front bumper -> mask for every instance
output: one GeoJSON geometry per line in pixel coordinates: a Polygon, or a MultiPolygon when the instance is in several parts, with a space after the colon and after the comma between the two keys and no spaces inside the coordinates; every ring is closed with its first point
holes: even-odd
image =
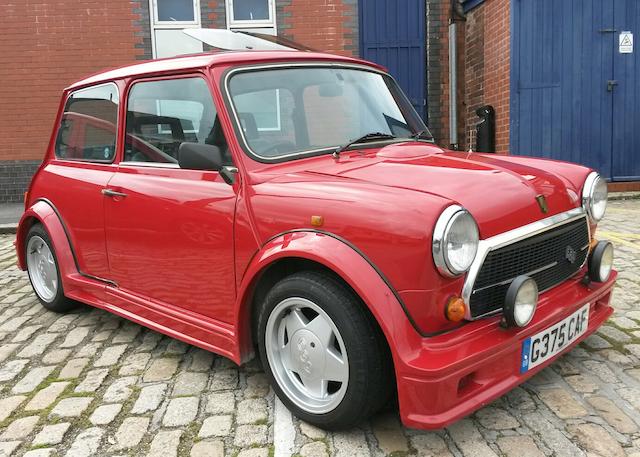
{"type": "Polygon", "coordinates": [[[442,428],[479,409],[518,385],[544,368],[599,328],[614,311],[609,304],[617,273],[613,271],[607,282],[584,285],[577,279],[570,280],[541,295],[534,320],[525,328],[504,329],[499,326],[500,317],[496,316],[469,323],[456,330],[435,337],[423,338],[419,349],[413,352],[410,357],[402,357],[400,364],[396,363],[400,409],[403,422],[406,426],[427,429],[442,428]],[[519,373],[522,341],[568,316],[586,303],[590,303],[588,330],[563,351],[549,360],[525,373],[519,373]]]}

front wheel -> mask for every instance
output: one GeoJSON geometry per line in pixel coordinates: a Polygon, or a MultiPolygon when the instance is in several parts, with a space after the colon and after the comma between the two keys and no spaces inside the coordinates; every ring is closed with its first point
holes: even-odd
{"type": "Polygon", "coordinates": [[[339,429],[354,426],[371,415],[387,402],[393,386],[393,371],[385,341],[374,320],[351,290],[333,276],[319,272],[300,272],[281,280],[268,293],[258,315],[258,342],[261,360],[279,398],[295,415],[308,422],[327,429],[339,429]]]}

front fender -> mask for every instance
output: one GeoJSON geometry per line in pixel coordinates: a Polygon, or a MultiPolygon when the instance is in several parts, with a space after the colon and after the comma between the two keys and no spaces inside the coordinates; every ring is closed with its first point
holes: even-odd
{"type": "Polygon", "coordinates": [[[22,270],[26,270],[25,247],[25,241],[27,233],[33,224],[38,223],[42,223],[50,238],[53,246],[61,276],[64,279],[77,272],[77,269],[71,246],[65,229],[58,215],[55,211],[52,206],[43,200],[39,200],[26,210],[22,216],[19,223],[15,243],[17,255],[17,261],[18,267],[22,270]]]}
{"type": "Polygon", "coordinates": [[[237,307],[235,314],[237,316],[236,327],[239,331],[240,359],[251,352],[251,297],[256,283],[264,270],[278,260],[286,258],[301,258],[321,264],[342,278],[361,298],[379,324],[389,344],[395,363],[397,356],[397,348],[402,347],[419,347],[420,336],[404,307],[402,300],[383,275],[367,257],[347,241],[335,235],[325,232],[309,230],[296,230],[279,235],[269,240],[254,256],[243,277],[239,291],[237,307]]]}

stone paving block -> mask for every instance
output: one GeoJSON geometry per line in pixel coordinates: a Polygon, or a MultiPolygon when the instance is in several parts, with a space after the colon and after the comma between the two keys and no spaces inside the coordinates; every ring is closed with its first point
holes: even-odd
{"type": "Polygon", "coordinates": [[[114,421],[116,417],[120,412],[122,408],[122,404],[110,404],[106,405],[102,405],[96,408],[88,419],[94,425],[107,425],[114,421]]]}
{"type": "Polygon", "coordinates": [[[13,452],[21,443],[21,441],[8,441],[6,442],[0,442],[0,457],[11,456],[13,452]]]}
{"type": "Polygon", "coordinates": [[[322,439],[326,437],[327,432],[317,427],[307,423],[301,420],[299,423],[301,433],[309,438],[313,440],[318,440],[322,439]]]}
{"type": "Polygon", "coordinates": [[[232,390],[236,388],[238,383],[238,373],[237,369],[230,369],[228,370],[214,371],[213,377],[211,382],[210,389],[211,391],[232,390]]]}
{"type": "Polygon", "coordinates": [[[476,427],[470,419],[462,419],[451,426],[447,429],[452,439],[465,456],[497,457],[495,453],[488,445],[476,427]]]}
{"type": "Polygon", "coordinates": [[[25,407],[27,411],[44,409],[49,407],[52,403],[56,401],[58,397],[66,388],[69,384],[69,382],[56,382],[51,384],[37,393],[25,407]]]}
{"type": "Polygon", "coordinates": [[[69,428],[71,424],[69,423],[57,423],[59,424],[48,425],[44,426],[42,430],[37,434],[32,443],[34,446],[49,445],[55,445],[60,443],[63,439],[65,434],[69,428]]]}
{"type": "Polygon", "coordinates": [[[206,387],[208,379],[208,373],[188,372],[182,372],[177,377],[172,394],[174,396],[196,395],[201,393],[206,387]]]}
{"type": "Polygon", "coordinates": [[[39,325],[30,325],[32,326],[27,326],[20,329],[20,331],[16,334],[12,340],[12,342],[17,343],[21,343],[26,341],[37,331],[43,327],[39,325]]]}
{"type": "Polygon", "coordinates": [[[220,393],[212,393],[207,396],[206,405],[206,412],[212,414],[232,414],[235,410],[235,396],[233,392],[224,392],[220,393]]]}
{"type": "Polygon", "coordinates": [[[182,434],[182,430],[175,430],[171,431],[162,431],[156,434],[151,443],[147,457],[176,457],[182,434]]]}
{"type": "Polygon", "coordinates": [[[14,385],[11,392],[18,394],[31,392],[43,382],[56,367],[54,366],[46,366],[42,367],[37,367],[32,369],[24,375],[24,377],[14,385]]]}
{"type": "Polygon", "coordinates": [[[79,377],[83,370],[89,362],[89,358],[77,358],[68,361],[61,371],[58,376],[59,379],[74,379],[79,377]]]}
{"type": "Polygon", "coordinates": [[[410,438],[411,445],[417,452],[418,456],[447,457],[453,457],[453,454],[449,450],[446,443],[443,438],[434,432],[420,432],[420,434],[415,435],[410,438]]]}
{"type": "Polygon", "coordinates": [[[372,428],[380,449],[387,455],[394,453],[406,453],[409,451],[408,442],[401,425],[399,419],[395,413],[389,414],[379,415],[373,419],[372,428]]]}
{"type": "Polygon", "coordinates": [[[39,449],[35,449],[27,452],[22,456],[25,457],[49,457],[55,455],[55,451],[56,452],[54,448],[43,448],[39,449]]]}
{"type": "Polygon", "coordinates": [[[607,398],[599,396],[589,397],[588,401],[607,422],[612,427],[620,433],[625,434],[631,434],[636,432],[639,429],[632,419],[628,416],[610,400],[607,398]]]}
{"type": "Polygon", "coordinates": [[[210,369],[212,364],[215,357],[213,353],[198,348],[194,348],[191,352],[191,361],[189,367],[189,371],[195,371],[208,372],[210,369]]]}
{"type": "Polygon", "coordinates": [[[133,392],[132,388],[139,379],[135,376],[129,376],[117,379],[108,387],[103,396],[103,401],[109,403],[123,402],[129,398],[133,392]]]}
{"type": "Polygon", "coordinates": [[[198,411],[199,399],[196,397],[178,397],[180,398],[175,398],[170,401],[164,416],[163,419],[163,425],[168,427],[185,426],[194,420],[198,411]]]}
{"type": "Polygon", "coordinates": [[[118,330],[112,341],[112,344],[129,343],[133,342],[142,329],[140,325],[130,322],[125,322],[123,326],[118,330]]]}
{"type": "Polygon", "coordinates": [[[81,432],[75,439],[65,457],[87,457],[96,455],[102,438],[104,434],[104,430],[97,427],[92,427],[81,432]]]}
{"type": "Polygon", "coordinates": [[[217,416],[211,416],[204,420],[197,436],[201,438],[218,437],[225,437],[230,433],[233,422],[233,417],[230,415],[221,415],[217,416]]]}
{"type": "Polygon", "coordinates": [[[93,397],[71,397],[63,399],[55,406],[51,412],[50,416],[71,417],[78,417],[87,409],[93,400],[93,397]]]}
{"type": "Polygon", "coordinates": [[[31,358],[37,355],[41,355],[46,349],[50,347],[53,342],[60,336],[54,333],[45,333],[40,335],[39,335],[27,346],[21,350],[18,354],[19,357],[31,358]]]}
{"type": "Polygon", "coordinates": [[[144,352],[146,353],[135,353],[125,357],[119,372],[119,376],[127,376],[139,374],[143,372],[147,364],[151,357],[151,354],[144,352]]]}
{"type": "Polygon", "coordinates": [[[38,422],[40,418],[39,416],[29,416],[14,420],[5,430],[2,434],[1,439],[7,441],[21,439],[23,439],[29,435],[34,429],[38,422]]]}
{"type": "Polygon", "coordinates": [[[102,346],[102,343],[90,342],[92,343],[86,343],[80,346],[75,355],[78,358],[91,358],[95,356],[100,350],[102,346]]]}
{"type": "MultiPolygon", "coordinates": [[[[311,442],[301,447],[300,454],[301,457],[329,457],[326,444],[321,441],[311,442]]],[[[255,456],[264,456],[268,455],[268,449],[261,448],[263,449],[255,449],[243,451],[245,456],[251,451],[260,451],[261,453],[255,456]]]]}
{"type": "Polygon", "coordinates": [[[253,424],[259,422],[266,421],[268,417],[267,409],[265,399],[249,399],[239,402],[237,406],[237,415],[236,420],[238,424],[253,424]]]}
{"type": "Polygon", "coordinates": [[[88,372],[84,380],[73,390],[77,393],[88,393],[95,392],[102,384],[109,373],[109,369],[95,369],[88,372]]]}
{"type": "Polygon", "coordinates": [[[224,443],[219,440],[215,441],[202,441],[198,442],[193,446],[191,450],[190,457],[224,457],[224,443]]]}
{"type": "Polygon", "coordinates": [[[575,437],[580,444],[590,453],[603,457],[624,457],[625,453],[621,446],[605,429],[598,425],[594,424],[579,424],[581,425],[570,426],[569,430],[575,437]]]}
{"type": "Polygon", "coordinates": [[[23,359],[19,359],[17,360],[12,360],[0,366],[0,382],[4,382],[9,381],[16,377],[24,368],[30,361],[23,359]]]}
{"type": "Polygon", "coordinates": [[[46,364],[57,364],[62,362],[68,358],[71,353],[71,349],[54,349],[44,354],[42,358],[42,362],[46,364]]]}
{"type": "Polygon", "coordinates": [[[267,443],[267,434],[268,430],[266,425],[239,425],[236,429],[234,440],[235,447],[251,447],[259,445],[263,445],[267,443]]]}
{"type": "Polygon", "coordinates": [[[560,419],[577,418],[587,415],[587,411],[566,389],[559,388],[541,390],[539,393],[541,399],[560,419]]]}
{"type": "Polygon", "coordinates": [[[4,344],[0,345],[0,363],[4,362],[19,346],[19,344],[4,344]]]}
{"type": "Polygon", "coordinates": [[[128,449],[138,445],[146,432],[149,425],[150,419],[146,417],[128,417],[123,422],[118,429],[115,435],[116,443],[113,449],[118,450],[128,449]]]}
{"type": "Polygon", "coordinates": [[[527,436],[508,436],[504,437],[497,438],[497,444],[506,457],[544,457],[545,455],[537,446],[531,437],[527,436]]]}
{"type": "Polygon", "coordinates": [[[127,348],[126,344],[121,345],[106,347],[99,359],[94,362],[94,367],[106,367],[111,366],[116,364],[127,348]]]}
{"type": "Polygon", "coordinates": [[[19,395],[5,398],[0,400],[0,422],[2,422],[8,418],[13,412],[16,408],[26,400],[26,396],[19,395]]]}
{"type": "Polygon", "coordinates": [[[333,436],[333,445],[336,457],[362,457],[369,456],[370,454],[365,434],[360,430],[356,430],[334,433],[333,436]]]}
{"type": "Polygon", "coordinates": [[[476,416],[481,425],[486,428],[494,430],[501,430],[514,429],[520,426],[520,423],[513,416],[503,409],[490,406],[480,409],[476,414],[476,416]]]}
{"type": "Polygon", "coordinates": [[[60,348],[70,348],[78,346],[87,336],[90,330],[89,328],[83,327],[79,327],[70,331],[65,338],[65,340],[60,344],[60,348]]]}
{"type": "Polygon", "coordinates": [[[134,404],[131,412],[134,414],[142,414],[147,412],[154,411],[158,408],[163,399],[167,386],[166,384],[158,384],[154,385],[148,386],[142,388],[138,398],[134,404]]]}
{"type": "Polygon", "coordinates": [[[172,378],[177,369],[179,359],[175,358],[160,358],[152,361],[143,376],[143,382],[150,382],[165,381],[172,378]]]}

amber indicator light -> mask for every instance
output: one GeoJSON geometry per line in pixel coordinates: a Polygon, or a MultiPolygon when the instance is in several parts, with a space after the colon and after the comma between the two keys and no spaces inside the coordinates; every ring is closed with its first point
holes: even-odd
{"type": "Polygon", "coordinates": [[[448,320],[454,322],[459,322],[464,318],[466,310],[466,306],[462,298],[455,296],[448,300],[445,310],[445,315],[448,320]]]}
{"type": "Polygon", "coordinates": [[[323,225],[324,224],[324,220],[323,216],[319,216],[316,215],[312,216],[311,217],[311,225],[315,227],[319,227],[323,225]]]}

